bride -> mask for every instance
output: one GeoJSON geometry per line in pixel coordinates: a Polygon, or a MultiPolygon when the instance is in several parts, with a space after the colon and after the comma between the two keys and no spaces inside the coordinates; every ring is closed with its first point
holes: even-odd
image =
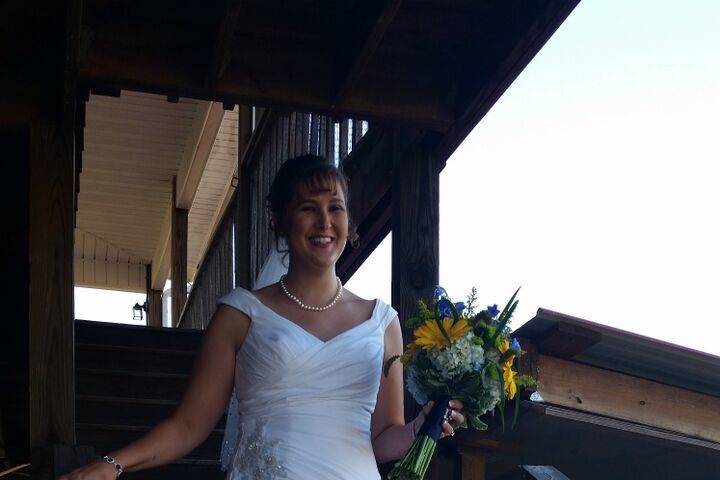
{"type": "MultiPolygon", "coordinates": [[[[177,411],[142,438],[60,478],[64,480],[111,479],[122,473],[160,466],[183,457],[206,439],[225,411],[229,397],[233,394],[224,444],[227,480],[286,478],[290,479],[375,480],[380,478],[376,464],[401,458],[410,446],[433,402],[429,402],[412,422],[404,423],[402,363],[395,361],[386,378],[381,371],[385,359],[402,353],[403,345],[398,313],[385,302],[365,300],[344,288],[334,269],[347,242],[355,243],[357,236],[347,209],[349,191],[343,172],[322,157],[308,155],[287,160],[274,178],[268,198],[276,244],[251,292],[239,287],[219,299],[217,309],[204,336],[191,378],[177,411]]],[[[449,422],[444,420],[442,437],[454,434],[454,429],[464,421],[461,401],[449,401],[449,422]]]]}

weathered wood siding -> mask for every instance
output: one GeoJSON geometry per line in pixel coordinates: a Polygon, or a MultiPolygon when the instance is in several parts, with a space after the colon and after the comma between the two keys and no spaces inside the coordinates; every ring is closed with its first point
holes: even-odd
{"type": "MultiPolygon", "coordinates": [[[[197,273],[180,319],[180,328],[205,329],[208,325],[215,308],[215,302],[221,295],[229,291],[234,287],[233,252],[234,209],[228,208],[199,268],[197,273]]],[[[231,204],[235,202],[233,197],[231,204]]]]}

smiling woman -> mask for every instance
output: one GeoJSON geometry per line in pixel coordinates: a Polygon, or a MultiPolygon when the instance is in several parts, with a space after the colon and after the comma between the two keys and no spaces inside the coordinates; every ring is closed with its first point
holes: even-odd
{"type": "MultiPolygon", "coordinates": [[[[267,198],[277,246],[264,265],[253,291],[238,287],[221,297],[208,327],[189,382],[181,402],[171,417],[129,446],[108,453],[104,459],[64,476],[60,480],[87,480],[115,478],[116,472],[140,470],[169,463],[187,454],[206,438],[223,414],[232,397],[222,459],[230,480],[289,478],[380,480],[378,464],[401,458],[409,448],[432,405],[428,403],[412,422],[405,423],[403,399],[403,371],[399,362],[382,375],[382,363],[402,352],[402,335],[397,311],[381,299],[367,300],[344,288],[335,267],[348,242],[357,243],[357,234],[348,210],[349,194],[348,183],[341,169],[319,156],[303,156],[287,160],[276,174],[267,198]],[[287,268],[281,258],[284,252],[289,260],[287,268]],[[274,272],[264,279],[262,271],[274,272]]],[[[441,427],[444,436],[450,436],[464,421],[462,402],[455,400],[442,407],[451,412],[441,427]]]]}

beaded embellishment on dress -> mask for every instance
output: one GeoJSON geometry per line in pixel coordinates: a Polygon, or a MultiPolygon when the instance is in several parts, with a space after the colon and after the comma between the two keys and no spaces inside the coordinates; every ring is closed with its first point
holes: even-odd
{"type": "Polygon", "coordinates": [[[271,480],[287,478],[287,473],[284,466],[278,461],[277,452],[278,440],[269,440],[265,437],[266,419],[257,419],[251,432],[246,433],[244,429],[247,424],[243,425],[242,437],[234,458],[234,471],[254,480],[271,480]]]}

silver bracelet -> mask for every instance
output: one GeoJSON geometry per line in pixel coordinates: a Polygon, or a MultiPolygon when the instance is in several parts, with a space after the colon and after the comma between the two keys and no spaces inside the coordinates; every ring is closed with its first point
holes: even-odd
{"type": "Polygon", "coordinates": [[[116,478],[120,476],[121,473],[123,473],[123,468],[121,464],[115,461],[115,459],[107,455],[106,454],[103,458],[106,462],[110,464],[115,468],[116,474],[116,478]]]}

